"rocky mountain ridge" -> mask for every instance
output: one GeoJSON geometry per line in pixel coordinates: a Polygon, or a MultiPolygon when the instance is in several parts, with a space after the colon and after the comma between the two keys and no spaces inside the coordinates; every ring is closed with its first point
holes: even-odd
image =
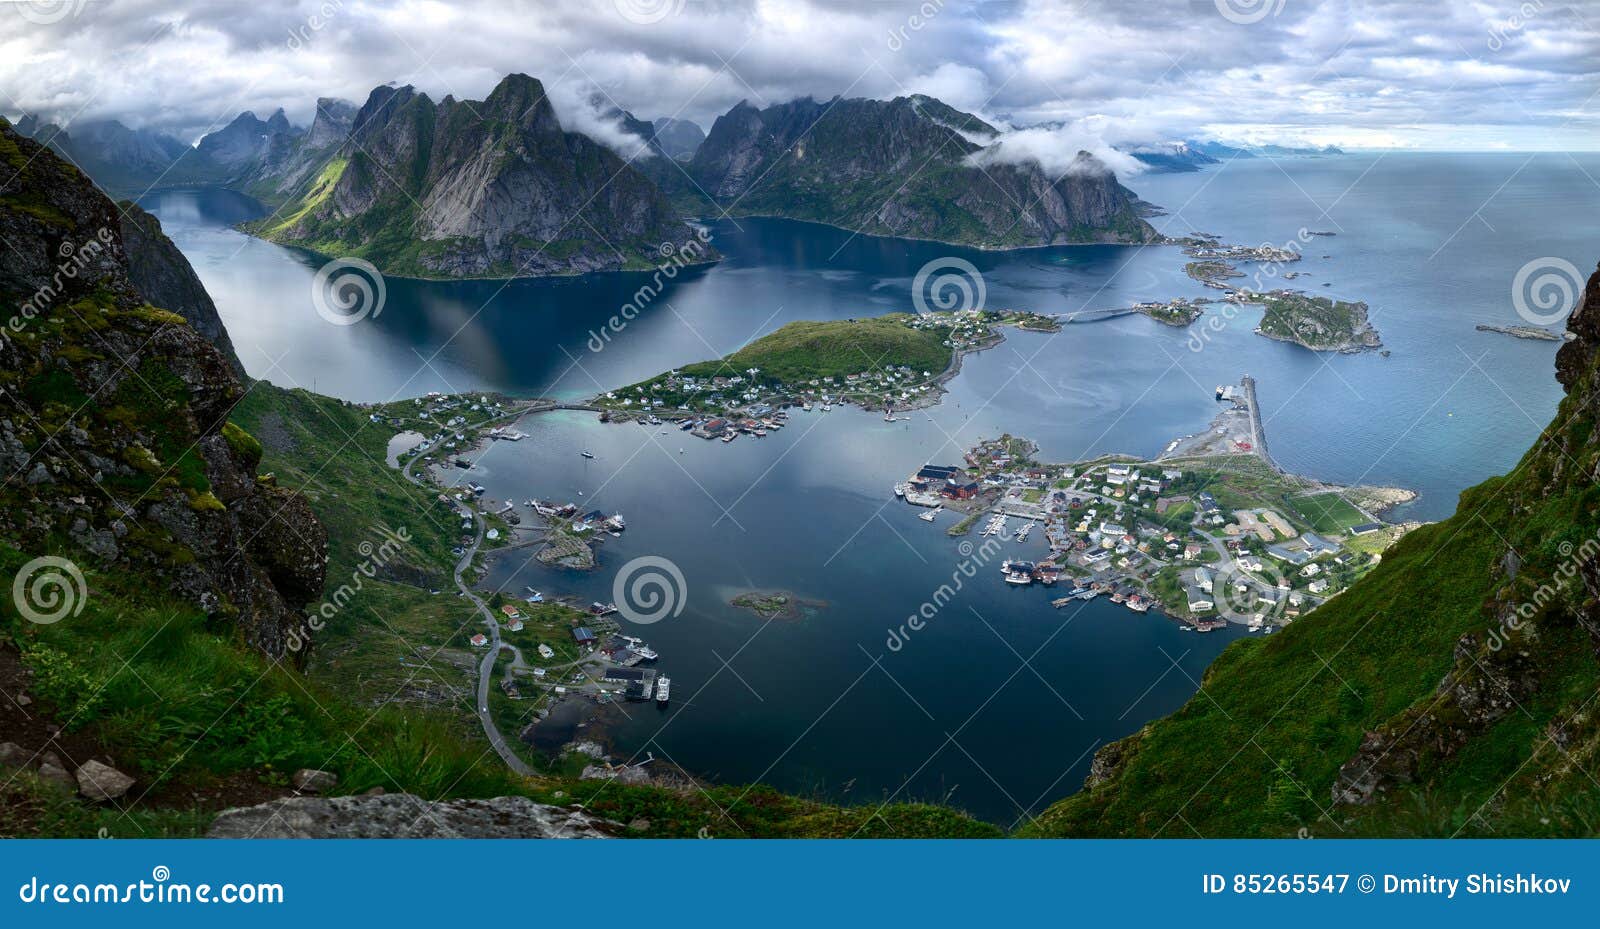
{"type": "Polygon", "coordinates": [[[311,184],[275,218],[249,228],[269,240],[330,254],[366,258],[387,274],[449,278],[530,276],[653,267],[664,254],[711,254],[653,184],[614,153],[586,136],[564,130],[539,81],[525,75],[510,75],[483,101],[434,100],[410,87],[377,87],[356,115],[350,136],[311,184]]]}
{"type": "Polygon", "coordinates": [[[724,209],[736,214],[773,215],[825,223],[868,234],[925,239],[991,248],[1107,242],[1153,242],[1157,233],[1141,218],[1138,198],[1120,184],[1112,171],[1085,151],[1058,177],[1052,177],[1035,161],[997,157],[987,146],[999,133],[995,127],[932,98],[920,95],[887,101],[836,98],[825,102],[804,98],[759,109],[744,101],[718,119],[690,162],[689,175],[724,209]]]}

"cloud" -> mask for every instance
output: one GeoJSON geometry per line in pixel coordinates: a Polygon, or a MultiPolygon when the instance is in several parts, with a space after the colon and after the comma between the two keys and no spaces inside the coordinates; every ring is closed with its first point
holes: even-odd
{"type": "Polygon", "coordinates": [[[968,160],[981,167],[996,164],[1038,164],[1051,178],[1086,173],[1102,173],[1107,167],[1123,178],[1141,173],[1145,168],[1137,159],[1114,148],[1101,137],[1078,126],[1053,128],[1030,128],[1006,132],[993,144],[973,154],[968,160]],[[1081,152],[1088,152],[1094,160],[1086,160],[1079,157],[1081,152]]]}
{"type": "MultiPolygon", "coordinates": [[[[603,0],[301,0],[286,4],[220,0],[96,0],[61,22],[39,26],[0,3],[0,112],[35,112],[61,120],[112,117],[193,139],[247,109],[266,114],[282,105],[297,124],[308,123],[318,95],[359,99],[384,82],[411,83],[435,97],[482,98],[507,72],[527,72],[554,86],[593,86],[642,119],[676,115],[706,125],[743,98],[761,107],[805,95],[888,98],[920,91],[1014,126],[1084,126],[1091,117],[1107,122],[1102,138],[1117,142],[1129,126],[1151,142],[1194,134],[1200,126],[1226,138],[1238,127],[1262,127],[1284,141],[1312,137],[1335,143],[1382,136],[1424,145],[1593,148],[1600,137],[1600,0],[1547,5],[1509,25],[1514,4],[1444,0],[1294,0],[1252,26],[1229,22],[1209,0],[1012,0],[984,3],[835,0],[698,0],[660,5],[667,15],[654,23],[625,17],[631,6],[603,0]]],[[[586,114],[575,100],[563,104],[563,118],[611,144],[628,144],[599,113],[586,114]]],[[[1049,155],[1069,141],[1023,138],[1010,147],[1049,155]]]]}

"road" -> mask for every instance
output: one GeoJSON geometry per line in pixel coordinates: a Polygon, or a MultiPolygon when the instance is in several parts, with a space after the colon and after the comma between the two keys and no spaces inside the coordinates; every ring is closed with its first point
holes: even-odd
{"type": "Polygon", "coordinates": [[[531,776],[534,772],[512,749],[500,732],[489,708],[489,694],[495,662],[502,648],[510,648],[514,654],[515,664],[522,664],[522,659],[518,650],[501,642],[499,625],[488,605],[477,595],[463,579],[463,574],[471,565],[484,536],[484,522],[474,513],[475,537],[454,569],[454,579],[460,593],[473,603],[488,628],[490,642],[486,653],[480,662],[475,710],[490,744],[512,770],[519,775],[531,776]]]}

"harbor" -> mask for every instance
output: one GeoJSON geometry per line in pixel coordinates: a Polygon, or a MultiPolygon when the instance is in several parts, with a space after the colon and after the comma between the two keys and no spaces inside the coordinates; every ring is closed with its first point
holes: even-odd
{"type": "Polygon", "coordinates": [[[1053,587],[1064,578],[1073,589],[1049,602],[1057,610],[1101,596],[1137,615],[1156,610],[1194,632],[1211,632],[1233,621],[1257,632],[1270,633],[1335,595],[1377,562],[1368,534],[1391,541],[1407,527],[1384,524],[1374,512],[1406,498],[1406,492],[1379,488],[1339,488],[1285,475],[1268,456],[1254,378],[1245,374],[1238,384],[1217,386],[1214,399],[1224,405],[1207,432],[1171,442],[1159,458],[1148,461],[1116,456],[1068,464],[1039,463],[1033,443],[1007,436],[981,442],[965,454],[962,466],[926,464],[894,487],[895,496],[916,507],[954,508],[968,515],[964,527],[985,519],[977,536],[1023,546],[1039,526],[1049,552],[1042,558],[1007,558],[998,569],[1006,585],[1053,587]],[[1243,505],[1243,480],[1264,506],[1243,505]]]}

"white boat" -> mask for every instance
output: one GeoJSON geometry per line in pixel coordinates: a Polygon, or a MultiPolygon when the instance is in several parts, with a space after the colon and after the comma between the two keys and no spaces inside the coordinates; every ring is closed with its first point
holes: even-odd
{"type": "Polygon", "coordinates": [[[894,485],[894,495],[903,499],[910,487],[908,483],[902,482],[894,485]]]}
{"type": "Polygon", "coordinates": [[[658,704],[665,705],[669,702],[670,678],[662,675],[656,682],[656,700],[658,704]]]}
{"type": "Polygon", "coordinates": [[[941,512],[942,508],[936,508],[919,515],[919,519],[930,522],[934,521],[939,512],[941,512]]]}
{"type": "Polygon", "coordinates": [[[596,455],[586,450],[579,452],[583,458],[588,459],[594,459],[596,455]]]}

